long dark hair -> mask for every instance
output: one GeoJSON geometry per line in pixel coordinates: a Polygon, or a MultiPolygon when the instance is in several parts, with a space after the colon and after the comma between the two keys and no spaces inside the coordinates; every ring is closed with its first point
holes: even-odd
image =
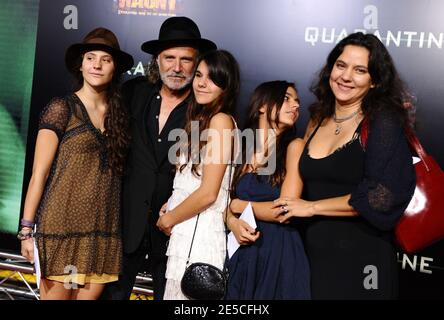
{"type": "MultiPolygon", "coordinates": [[[[104,125],[105,129],[104,134],[106,138],[106,146],[108,154],[108,166],[114,174],[119,176],[123,175],[126,158],[131,138],[129,132],[129,117],[127,109],[123,101],[120,90],[120,81],[121,75],[116,71],[115,71],[111,82],[106,89],[106,98],[107,108],[104,119],[104,125]]],[[[77,70],[74,74],[75,82],[74,87],[76,92],[83,86],[84,80],[80,68],[83,59],[83,55],[80,55],[77,62],[78,66],[77,70]]]]}
{"type": "Polygon", "coordinates": [[[404,106],[409,95],[408,95],[403,83],[399,76],[392,59],[388,51],[382,42],[375,35],[358,32],[349,35],[338,43],[333,49],[328,56],[326,64],[321,70],[316,80],[311,89],[318,101],[309,107],[311,119],[318,123],[324,119],[332,116],[335,109],[335,97],[331,89],[329,82],[330,76],[335,63],[344,50],[345,46],[352,45],[366,48],[369,52],[369,58],[368,69],[374,88],[371,88],[363,99],[361,108],[365,116],[371,119],[378,110],[391,110],[397,113],[401,122],[405,125],[408,119],[407,111],[404,106]]]}
{"type": "Polygon", "coordinates": [[[159,67],[157,61],[157,59],[158,55],[153,55],[146,68],[146,76],[148,80],[151,84],[155,84],[160,81],[160,74],[159,67]]]}
{"type": "MultiPolygon", "coordinates": [[[[214,115],[221,112],[230,115],[234,114],[240,86],[240,77],[239,66],[232,54],[224,50],[212,50],[200,56],[196,65],[197,67],[203,60],[206,64],[209,72],[209,77],[217,86],[223,90],[219,97],[213,101],[208,105],[202,105],[197,102],[193,95],[187,110],[187,118],[185,127],[185,131],[188,137],[188,161],[190,160],[191,154],[191,121],[199,121],[199,136],[206,129],[208,129],[210,121],[214,115]]],[[[199,163],[192,163],[192,174],[199,175],[197,168],[199,163]]],[[[206,142],[199,139],[199,152],[205,146],[206,142]]],[[[181,165],[180,172],[184,169],[186,165],[181,165]]]]}
{"type": "MultiPolygon", "coordinates": [[[[255,89],[250,99],[248,109],[248,117],[245,125],[245,129],[252,129],[254,134],[259,127],[259,118],[261,113],[259,109],[264,106],[267,119],[270,128],[279,126],[279,116],[288,88],[292,88],[297,92],[295,85],[296,84],[281,80],[262,83],[255,89]],[[272,119],[272,113],[275,106],[276,108],[276,113],[273,127],[272,119]]],[[[290,142],[296,138],[296,126],[285,127],[282,132],[276,137],[276,146],[275,150],[276,162],[276,170],[270,176],[270,181],[273,186],[279,186],[283,183],[286,173],[286,160],[287,148],[290,142]]],[[[242,162],[245,163],[251,159],[246,159],[247,155],[251,153],[249,148],[253,148],[253,155],[258,147],[255,133],[254,138],[254,145],[248,146],[242,142],[242,162]]],[[[233,188],[232,195],[234,196],[235,190],[234,188],[241,177],[244,173],[244,165],[237,167],[233,179],[233,188]]]]}

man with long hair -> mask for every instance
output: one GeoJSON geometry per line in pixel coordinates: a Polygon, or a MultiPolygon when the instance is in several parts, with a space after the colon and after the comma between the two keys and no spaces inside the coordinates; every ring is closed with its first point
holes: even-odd
{"type": "Polygon", "coordinates": [[[158,40],[143,42],[142,50],[152,55],[147,77],[141,77],[128,81],[124,87],[124,95],[131,114],[132,139],[123,186],[123,270],[118,282],[107,287],[103,299],[129,299],[137,275],[147,254],[154,287],[154,299],[162,299],[165,287],[166,253],[168,237],[157,228],[156,224],[161,207],[171,195],[174,176],[174,166],[168,160],[168,150],[175,143],[167,139],[170,131],[184,126],[194,72],[198,54],[217,48],[212,41],[202,38],[196,24],[188,17],[171,17],[164,21],[160,29],[158,40]]]}

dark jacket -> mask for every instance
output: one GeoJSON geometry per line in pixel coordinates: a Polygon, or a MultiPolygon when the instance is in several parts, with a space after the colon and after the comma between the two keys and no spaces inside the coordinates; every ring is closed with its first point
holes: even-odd
{"type": "Polygon", "coordinates": [[[168,199],[172,191],[175,168],[168,160],[168,150],[176,142],[168,141],[168,134],[172,129],[184,127],[186,115],[186,108],[181,108],[180,113],[169,119],[162,130],[161,137],[163,142],[155,155],[152,136],[150,137],[147,126],[150,103],[157,93],[160,87],[151,84],[144,78],[140,77],[127,81],[122,88],[124,99],[129,109],[132,140],[128,156],[125,174],[123,181],[123,202],[122,207],[123,241],[124,253],[132,253],[138,248],[147,229],[154,233],[161,233],[155,226],[160,208],[168,199]],[[148,228],[147,222],[154,227],[148,228]]]}

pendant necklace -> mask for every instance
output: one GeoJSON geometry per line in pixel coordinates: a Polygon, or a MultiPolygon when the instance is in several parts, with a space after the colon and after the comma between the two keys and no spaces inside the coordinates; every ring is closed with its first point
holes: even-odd
{"type": "Polygon", "coordinates": [[[337,118],[336,113],[336,111],[333,115],[333,119],[336,124],[336,128],[334,134],[337,135],[341,132],[342,127],[339,125],[342,123],[350,119],[351,119],[357,115],[360,111],[359,108],[358,110],[347,116],[343,118],[337,118]]]}

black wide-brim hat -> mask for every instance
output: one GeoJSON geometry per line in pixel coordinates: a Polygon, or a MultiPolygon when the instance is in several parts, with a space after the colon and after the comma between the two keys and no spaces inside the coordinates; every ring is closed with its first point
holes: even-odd
{"type": "Polygon", "coordinates": [[[80,58],[86,52],[98,50],[109,53],[113,57],[116,68],[116,72],[120,74],[132,68],[134,61],[133,57],[129,54],[121,50],[116,36],[110,30],[103,28],[97,28],[90,32],[84,39],[82,43],[73,44],[66,50],[65,57],[65,62],[67,67],[70,72],[75,73],[78,71],[80,58]]]}
{"type": "Polygon", "coordinates": [[[141,49],[146,52],[152,55],[156,55],[167,48],[182,46],[189,46],[198,49],[200,53],[216,49],[218,48],[215,43],[207,39],[202,38],[198,27],[194,21],[186,17],[171,17],[164,21],[160,29],[158,39],[149,41],[142,44],[141,49]]]}

